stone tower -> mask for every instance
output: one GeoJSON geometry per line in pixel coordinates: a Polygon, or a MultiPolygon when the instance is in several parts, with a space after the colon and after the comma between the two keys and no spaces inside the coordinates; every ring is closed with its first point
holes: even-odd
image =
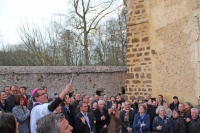
{"type": "Polygon", "coordinates": [[[194,104],[197,104],[196,100],[200,93],[200,21],[200,0],[127,0],[126,3],[128,10],[127,37],[128,37],[127,60],[127,68],[126,91],[126,97],[130,99],[134,97],[144,98],[145,94],[150,93],[153,97],[157,97],[158,94],[162,94],[167,102],[172,102],[172,97],[176,95],[181,102],[189,101],[194,104]]]}

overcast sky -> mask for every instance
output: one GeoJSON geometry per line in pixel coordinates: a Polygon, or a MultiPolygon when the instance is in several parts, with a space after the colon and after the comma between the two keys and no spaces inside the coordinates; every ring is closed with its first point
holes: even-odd
{"type": "MultiPolygon", "coordinates": [[[[27,21],[37,25],[41,25],[42,26],[45,22],[49,22],[52,17],[53,14],[63,13],[67,11],[69,7],[69,3],[65,2],[68,0],[0,0],[0,38],[2,35],[3,43],[4,44],[18,44],[19,40],[17,30],[20,25],[25,23],[25,20],[29,20],[27,21]]],[[[116,0],[118,6],[122,4],[122,0],[116,0]]],[[[105,1],[107,0],[94,0],[91,2],[97,2],[96,4],[99,2],[105,1]]],[[[31,27],[30,23],[29,24],[31,27]]]]}
{"type": "Polygon", "coordinates": [[[51,16],[55,13],[59,13],[63,12],[67,10],[67,5],[66,0],[0,0],[0,35],[2,35],[3,40],[4,44],[13,44],[18,43],[17,28],[26,18],[29,20],[33,21],[35,23],[41,23],[49,19],[50,21],[51,16]]]}

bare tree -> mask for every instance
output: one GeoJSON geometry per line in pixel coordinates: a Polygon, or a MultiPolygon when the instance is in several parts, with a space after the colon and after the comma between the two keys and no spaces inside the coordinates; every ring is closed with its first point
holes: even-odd
{"type": "Polygon", "coordinates": [[[106,0],[98,2],[99,1],[83,0],[72,0],[73,11],[70,13],[72,14],[71,19],[72,25],[78,33],[78,38],[83,38],[81,43],[80,41],[80,43],[83,47],[84,51],[84,61],[85,65],[89,65],[89,51],[88,36],[92,30],[95,30],[102,19],[109,14],[113,12],[118,9],[121,5],[117,6],[113,6],[115,2],[115,0],[106,0]]]}

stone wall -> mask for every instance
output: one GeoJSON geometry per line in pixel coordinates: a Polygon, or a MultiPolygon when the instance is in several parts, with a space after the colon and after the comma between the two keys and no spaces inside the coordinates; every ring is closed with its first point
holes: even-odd
{"type": "Polygon", "coordinates": [[[126,67],[90,67],[77,67],[79,66],[73,67],[63,67],[65,66],[59,67],[54,66],[50,67],[44,67],[40,66],[36,67],[24,67],[20,66],[16,67],[6,67],[1,66],[0,69],[0,86],[1,90],[2,90],[4,86],[9,86],[13,85],[22,86],[27,86],[28,88],[28,93],[30,93],[33,88],[37,88],[37,87],[41,88],[43,86],[47,86],[48,88],[48,93],[50,96],[55,92],[61,93],[62,89],[66,86],[66,84],[70,82],[71,74],[71,73],[75,73],[75,77],[73,83],[73,91],[74,93],[79,92],[82,94],[88,94],[92,96],[97,93],[95,92],[97,91],[101,92],[101,95],[106,94],[108,94],[108,96],[115,95],[122,92],[120,88],[124,88],[126,75],[126,67]]]}
{"type": "Polygon", "coordinates": [[[152,73],[151,66],[151,57],[150,52],[151,52],[150,48],[149,37],[149,32],[148,21],[145,2],[142,0],[134,0],[132,2],[133,4],[133,8],[129,15],[129,21],[127,25],[128,26],[127,31],[128,42],[127,55],[127,73],[126,86],[128,99],[132,99],[134,97],[139,97],[140,99],[144,99],[142,97],[148,93],[152,94],[152,80],[151,71],[152,73]]]}
{"type": "Polygon", "coordinates": [[[128,0],[133,2],[133,5],[126,5],[133,8],[129,10],[129,21],[127,25],[128,44],[127,55],[127,71],[128,71],[126,83],[127,89],[131,88],[127,94],[128,98],[135,96],[141,98],[145,95],[146,92],[151,93],[155,98],[159,94],[163,94],[165,100],[172,103],[172,96],[177,95],[181,102],[189,101],[195,104],[197,103],[196,99],[200,93],[200,84],[199,77],[200,73],[198,68],[200,64],[198,54],[200,52],[199,43],[200,8],[200,0],[128,0]],[[146,89],[142,90],[143,85],[146,89]],[[140,76],[144,74],[147,77],[140,76]],[[146,68],[146,72],[142,70],[146,68]],[[135,87],[133,83],[137,83],[135,87]],[[146,38],[146,42],[143,42],[146,38]],[[137,82],[133,82],[136,80],[137,78],[137,82]],[[144,78],[147,82],[144,82],[144,78]]]}

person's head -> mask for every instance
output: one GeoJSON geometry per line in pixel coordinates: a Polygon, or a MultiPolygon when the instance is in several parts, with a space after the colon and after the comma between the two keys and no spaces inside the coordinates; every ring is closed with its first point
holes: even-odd
{"type": "Polygon", "coordinates": [[[98,105],[95,101],[93,104],[93,108],[94,110],[98,108],[98,105]]]}
{"type": "Polygon", "coordinates": [[[196,119],[198,117],[199,113],[198,109],[196,108],[191,108],[191,115],[192,119],[196,119]]]}
{"type": "Polygon", "coordinates": [[[21,86],[23,87],[19,87],[21,88],[19,89],[21,93],[21,95],[25,95],[26,93],[27,88],[25,86],[21,86]]]}
{"type": "Polygon", "coordinates": [[[21,107],[24,103],[24,97],[21,95],[15,95],[14,98],[14,104],[18,106],[21,105],[21,107]]]}
{"type": "Polygon", "coordinates": [[[91,98],[89,98],[89,103],[92,104],[93,104],[93,99],[91,98]]]}
{"type": "Polygon", "coordinates": [[[43,86],[42,88],[45,92],[46,94],[48,90],[46,86],[43,86]]]}
{"type": "Polygon", "coordinates": [[[118,109],[118,104],[115,102],[114,102],[111,107],[111,108],[116,109],[118,109]]]}
{"type": "Polygon", "coordinates": [[[96,94],[94,98],[95,98],[96,102],[97,101],[99,100],[99,96],[96,94]]]}
{"type": "Polygon", "coordinates": [[[164,104],[165,109],[168,109],[169,107],[168,103],[166,101],[164,104]]]}
{"type": "Polygon", "coordinates": [[[116,96],[116,101],[120,102],[122,100],[121,95],[119,92],[116,96]]]}
{"type": "Polygon", "coordinates": [[[146,94],[146,100],[147,100],[151,99],[151,95],[150,94],[146,94]]]}
{"type": "Polygon", "coordinates": [[[85,94],[84,93],[81,97],[82,101],[88,103],[89,103],[89,97],[90,99],[89,95],[85,94]]]}
{"type": "Polygon", "coordinates": [[[115,97],[113,96],[111,96],[110,99],[110,101],[114,102],[115,101],[115,97]]]}
{"type": "Polygon", "coordinates": [[[173,97],[173,101],[176,105],[178,102],[178,97],[176,96],[173,97]]]}
{"type": "Polygon", "coordinates": [[[148,110],[148,103],[144,101],[139,104],[143,104],[148,110]]]}
{"type": "Polygon", "coordinates": [[[198,105],[200,105],[200,98],[196,99],[198,100],[198,105]]]}
{"type": "Polygon", "coordinates": [[[158,106],[158,109],[157,107],[156,112],[159,116],[164,117],[166,113],[165,107],[163,106],[158,106]]]}
{"type": "Polygon", "coordinates": [[[65,118],[64,114],[60,113],[51,113],[41,118],[36,122],[37,126],[37,130],[36,128],[37,133],[71,133],[71,131],[73,128],[68,122],[65,118]]]}
{"type": "Polygon", "coordinates": [[[100,100],[99,99],[98,104],[99,109],[103,109],[104,107],[105,101],[104,100],[100,100]]]}
{"type": "Polygon", "coordinates": [[[184,112],[185,108],[185,105],[182,103],[181,102],[178,106],[178,110],[181,112],[184,112]]]}
{"type": "Polygon", "coordinates": [[[186,102],[184,103],[185,105],[185,109],[189,109],[193,108],[193,106],[190,102],[186,102]]]}
{"type": "Polygon", "coordinates": [[[4,91],[0,91],[0,100],[6,100],[7,96],[6,92],[4,91]]]}
{"type": "Polygon", "coordinates": [[[61,108],[61,104],[60,104],[56,107],[55,112],[57,113],[61,113],[62,112],[61,108]]]}
{"type": "Polygon", "coordinates": [[[16,120],[16,119],[12,113],[4,113],[0,114],[0,132],[3,133],[18,133],[18,124],[19,124],[16,120]]]}
{"type": "Polygon", "coordinates": [[[180,115],[180,111],[178,109],[174,109],[176,110],[173,110],[172,115],[174,119],[178,118],[180,115]]]}
{"type": "Polygon", "coordinates": [[[7,95],[10,95],[11,91],[9,86],[5,86],[4,88],[4,92],[5,91],[7,95]]]}
{"type": "Polygon", "coordinates": [[[81,101],[79,103],[80,110],[84,113],[86,113],[88,110],[88,103],[81,101]]]}
{"type": "Polygon", "coordinates": [[[14,86],[11,86],[11,91],[13,95],[17,95],[18,93],[18,87],[16,85],[12,85],[14,86]]]}
{"type": "Polygon", "coordinates": [[[139,111],[137,112],[140,112],[142,114],[146,112],[147,110],[146,106],[143,104],[139,104],[138,107],[139,111]]]}
{"type": "Polygon", "coordinates": [[[104,102],[108,102],[108,97],[109,96],[105,95],[103,97],[104,102]]]}
{"type": "Polygon", "coordinates": [[[43,103],[47,103],[48,101],[47,97],[47,93],[42,89],[37,89],[33,95],[33,100],[37,102],[39,102],[43,104],[43,103]]]}
{"type": "Polygon", "coordinates": [[[163,95],[159,94],[161,95],[158,95],[158,100],[160,103],[163,99],[163,95]]]}
{"type": "Polygon", "coordinates": [[[75,98],[76,101],[80,101],[81,99],[81,94],[80,93],[76,93],[74,98],[75,98]]]}
{"type": "Polygon", "coordinates": [[[71,103],[71,99],[70,99],[69,95],[66,95],[63,103],[66,105],[69,105],[71,103]]]}
{"type": "Polygon", "coordinates": [[[126,110],[130,110],[131,106],[131,102],[129,101],[125,101],[124,106],[125,111],[126,110]]]}

